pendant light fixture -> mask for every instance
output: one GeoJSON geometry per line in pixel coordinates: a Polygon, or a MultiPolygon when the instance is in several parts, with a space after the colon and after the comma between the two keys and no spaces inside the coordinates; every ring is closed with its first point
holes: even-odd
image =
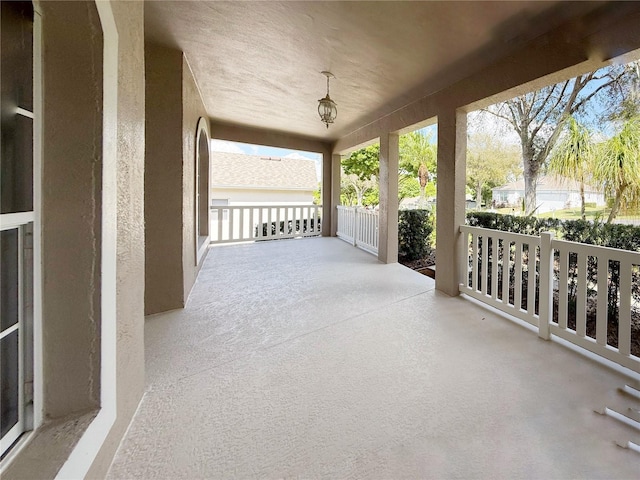
{"type": "Polygon", "coordinates": [[[330,98],[329,91],[329,82],[330,78],[336,78],[332,73],[327,71],[320,72],[327,77],[327,93],[325,97],[319,100],[318,110],[321,120],[326,126],[328,128],[330,123],[333,123],[337,115],[337,106],[335,102],[330,98]]]}

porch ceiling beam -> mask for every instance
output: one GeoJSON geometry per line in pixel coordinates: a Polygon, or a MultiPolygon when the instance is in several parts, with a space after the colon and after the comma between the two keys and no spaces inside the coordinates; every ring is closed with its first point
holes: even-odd
{"type": "Polygon", "coordinates": [[[263,145],[272,147],[313,152],[323,153],[331,149],[331,143],[319,139],[291,134],[284,132],[266,129],[262,129],[219,122],[212,119],[211,126],[212,138],[222,140],[244,143],[263,145]]]}

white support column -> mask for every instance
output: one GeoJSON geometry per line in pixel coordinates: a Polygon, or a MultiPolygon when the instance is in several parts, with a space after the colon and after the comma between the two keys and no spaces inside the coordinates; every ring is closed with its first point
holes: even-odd
{"type": "Polygon", "coordinates": [[[378,259],[384,263],[397,263],[398,255],[398,174],[399,152],[399,135],[392,133],[380,135],[379,198],[379,236],[378,259]]]}
{"type": "Polygon", "coordinates": [[[467,116],[465,112],[452,109],[443,110],[438,116],[437,177],[437,214],[436,223],[437,253],[436,262],[437,266],[436,283],[436,289],[454,297],[459,294],[459,285],[462,278],[463,261],[466,257],[462,249],[464,248],[459,228],[465,221],[466,147],[467,125],[467,116]]]}
{"type": "MultiPolygon", "coordinates": [[[[341,179],[341,158],[340,154],[331,154],[331,174],[330,178],[331,192],[329,199],[326,203],[330,206],[331,212],[331,224],[330,236],[336,236],[338,223],[337,206],[340,205],[341,179]]],[[[322,201],[325,201],[324,197],[322,201]]],[[[324,236],[324,229],[323,234],[324,236]]]]}

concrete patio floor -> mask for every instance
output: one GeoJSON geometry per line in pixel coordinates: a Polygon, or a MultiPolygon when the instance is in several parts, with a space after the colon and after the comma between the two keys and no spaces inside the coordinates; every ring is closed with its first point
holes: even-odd
{"type": "Polygon", "coordinates": [[[435,290],[433,281],[398,264],[382,265],[374,257],[334,238],[285,240],[212,248],[185,309],[148,317],[145,325],[147,392],[112,465],[108,478],[376,478],[639,478],[640,454],[614,445],[616,441],[639,440],[637,432],[611,418],[593,413],[605,407],[637,406],[640,402],[616,392],[619,387],[637,382],[554,343],[541,340],[534,333],[463,298],[451,298],[435,290]]]}

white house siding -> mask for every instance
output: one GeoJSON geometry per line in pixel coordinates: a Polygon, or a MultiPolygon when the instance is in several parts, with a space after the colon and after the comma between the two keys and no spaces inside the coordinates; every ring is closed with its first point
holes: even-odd
{"type": "Polygon", "coordinates": [[[212,203],[215,205],[221,205],[220,200],[226,200],[226,205],[234,206],[253,205],[291,205],[295,204],[302,205],[312,205],[314,200],[313,195],[313,190],[285,190],[263,189],[236,189],[212,188],[212,203]]]}
{"type": "MultiPolygon", "coordinates": [[[[581,202],[580,200],[579,185],[574,180],[566,179],[560,179],[553,177],[541,177],[538,182],[536,193],[536,199],[537,213],[543,213],[570,208],[578,208],[581,202]]],[[[513,207],[520,206],[524,197],[524,182],[521,180],[501,187],[494,188],[492,191],[492,200],[497,205],[503,204],[513,207]]],[[[585,185],[585,203],[594,203],[598,206],[604,206],[606,203],[604,193],[593,191],[593,187],[585,185]]]]}

